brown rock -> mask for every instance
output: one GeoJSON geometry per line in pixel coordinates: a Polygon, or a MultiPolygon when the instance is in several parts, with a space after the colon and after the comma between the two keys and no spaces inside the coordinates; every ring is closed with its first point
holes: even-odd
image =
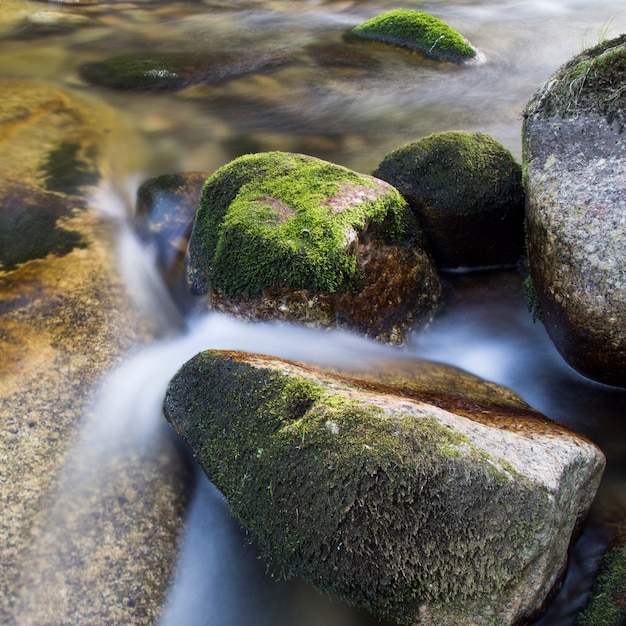
{"type": "Polygon", "coordinates": [[[0,561],[0,619],[1,623],[56,624],[82,621],[107,622],[115,605],[117,623],[151,624],[165,593],[167,577],[175,554],[184,498],[184,466],[166,440],[155,439],[152,444],[163,453],[149,462],[140,448],[110,459],[88,484],[89,497],[78,506],[54,497],[63,482],[60,473],[83,425],[97,386],[130,350],[153,338],[158,329],[133,306],[118,272],[115,244],[117,226],[94,206],[93,193],[106,193],[107,178],[114,162],[110,148],[122,132],[127,146],[131,134],[112,110],[43,84],[4,80],[0,82],[0,168],[4,174],[0,183],[0,355],[0,456],[4,472],[0,486],[0,561]],[[107,516],[107,502],[119,497],[118,489],[132,494],[133,505],[124,509],[125,517],[107,516]],[[142,587],[143,601],[134,606],[124,601],[129,579],[142,587]],[[173,498],[167,508],[148,508],[161,498],[173,498]],[[164,577],[148,575],[158,560],[164,577]],[[154,553],[146,554],[145,545],[153,545],[154,553]]]}

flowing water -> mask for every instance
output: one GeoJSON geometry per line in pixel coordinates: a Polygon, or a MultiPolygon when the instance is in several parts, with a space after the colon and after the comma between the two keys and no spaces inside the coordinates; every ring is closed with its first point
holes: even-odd
{"type": "MultiPolygon", "coordinates": [[[[308,153],[367,173],[374,169],[387,151],[432,132],[455,129],[474,130],[491,134],[521,159],[521,110],[536,88],[565,60],[602,38],[626,31],[626,9],[623,0],[512,0],[406,1],[401,6],[427,11],[447,21],[480,49],[485,59],[467,68],[442,66],[396,50],[368,45],[369,64],[336,62],[345,51],[344,31],[374,15],[399,5],[390,1],[302,0],[180,1],[131,0],[90,5],[26,3],[23,17],[2,27],[0,70],[3,76],[43,79],[109,103],[134,125],[138,136],[117,147],[121,154],[141,147],[142,164],[113,182],[131,193],[144,178],[160,173],[196,170],[210,172],[244,152],[279,149],[308,153]],[[79,78],[80,65],[115,55],[145,51],[182,53],[268,55],[285,60],[276,68],[211,86],[199,85],[174,93],[119,92],[89,85],[79,78]]],[[[510,272],[446,275],[446,305],[432,326],[412,340],[408,353],[456,365],[511,388],[541,412],[576,429],[600,445],[608,458],[607,470],[587,527],[574,547],[565,585],[540,625],[572,624],[590,588],[594,567],[609,538],[609,522],[626,512],[626,392],[588,382],[569,369],[556,353],[540,324],[533,324],[521,294],[520,276],[510,272]]],[[[362,626],[378,623],[367,615],[322,596],[301,581],[275,582],[268,577],[215,489],[199,475],[172,590],[160,625],[279,626],[362,626]]],[[[140,403],[146,408],[140,430],[144,435],[162,419],[159,403],[170,375],[188,358],[203,348],[239,348],[319,363],[374,361],[395,351],[343,333],[322,333],[268,324],[247,326],[216,314],[184,321],[161,289],[149,263],[130,237],[124,244],[129,282],[160,308],[157,314],[173,335],[127,363],[103,388],[121,404],[140,403]],[[137,386],[145,387],[145,397],[137,399],[137,386]]],[[[106,433],[112,443],[125,430],[122,424],[106,433]]]]}

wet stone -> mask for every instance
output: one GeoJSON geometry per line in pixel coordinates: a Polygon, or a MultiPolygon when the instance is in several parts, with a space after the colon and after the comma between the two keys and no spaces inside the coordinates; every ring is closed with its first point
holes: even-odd
{"type": "Polygon", "coordinates": [[[217,84],[242,75],[278,67],[287,60],[277,55],[251,57],[228,55],[216,55],[212,58],[206,55],[199,57],[179,54],[157,55],[135,55],[115,57],[106,60],[83,65],[80,70],[81,78],[93,84],[120,90],[157,91],[176,91],[195,84],[217,84]]]}

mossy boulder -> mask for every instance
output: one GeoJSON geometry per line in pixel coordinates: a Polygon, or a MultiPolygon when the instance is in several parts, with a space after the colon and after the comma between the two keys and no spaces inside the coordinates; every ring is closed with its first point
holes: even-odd
{"type": "Polygon", "coordinates": [[[467,40],[443,21],[425,12],[403,9],[395,9],[374,17],[351,30],[351,35],[361,39],[373,40],[391,44],[419,52],[429,58],[456,63],[462,63],[476,57],[478,52],[467,40]]]}
{"type": "Polygon", "coordinates": [[[387,154],[374,172],[375,176],[387,181],[399,190],[409,203],[425,233],[434,259],[438,267],[449,268],[511,265],[518,261],[523,251],[524,194],[521,168],[509,151],[488,135],[476,132],[452,131],[433,134],[394,150],[387,154]]]}
{"type": "Polygon", "coordinates": [[[539,415],[509,391],[445,365],[408,361],[396,370],[385,365],[382,378],[370,371],[329,372],[267,356],[209,350],[188,361],[171,381],[164,402],[165,415],[192,450],[206,474],[225,495],[232,510],[259,545],[263,557],[277,575],[304,577],[324,592],[329,592],[380,617],[403,623],[434,623],[452,626],[523,623],[538,611],[563,572],[568,544],[593,499],[605,463],[601,452],[591,443],[539,415]]]}
{"type": "Polygon", "coordinates": [[[404,200],[397,190],[383,181],[310,156],[279,152],[244,155],[215,172],[207,181],[202,191],[189,247],[188,275],[192,290],[199,294],[209,293],[212,306],[247,319],[284,319],[317,326],[344,326],[384,341],[402,342],[406,331],[430,319],[441,298],[440,283],[429,257],[423,248],[421,234],[404,200]]]}
{"type": "Polygon", "coordinates": [[[623,87],[626,67],[626,34],[579,54],[559,69],[535,94],[525,109],[523,129],[523,154],[526,177],[528,239],[531,277],[547,331],[563,358],[583,375],[610,385],[626,386],[626,199],[626,152],[623,147],[626,122],[626,92],[623,87]]]}

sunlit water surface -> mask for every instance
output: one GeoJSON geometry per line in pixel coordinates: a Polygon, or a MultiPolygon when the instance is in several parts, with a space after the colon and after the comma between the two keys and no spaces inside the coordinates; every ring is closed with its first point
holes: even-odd
{"type": "MultiPolygon", "coordinates": [[[[349,28],[378,13],[398,6],[395,2],[299,1],[239,2],[128,2],[81,7],[34,3],[30,13],[51,11],[69,16],[87,16],[89,20],[67,29],[45,29],[39,17],[7,30],[0,49],[0,66],[3,76],[43,79],[109,103],[134,125],[139,137],[117,147],[122,154],[141,142],[145,156],[139,171],[127,171],[114,185],[131,191],[147,176],[168,172],[197,170],[210,172],[244,152],[276,149],[298,151],[327,159],[367,173],[374,169],[387,151],[432,132],[454,129],[488,132],[521,159],[520,125],[523,107],[534,91],[562,62],[599,39],[626,31],[626,10],[623,0],[591,0],[403,2],[402,6],[427,11],[447,21],[480,48],[485,60],[465,68],[443,66],[397,50],[374,47],[375,68],[337,68],[312,60],[309,49],[332,50],[344,45],[343,34],[349,28]],[[192,87],[177,93],[121,93],[87,85],[78,77],[81,64],[110,56],[147,50],[171,52],[224,52],[283,55],[290,62],[266,73],[238,78],[221,85],[192,87]]],[[[514,389],[535,408],[583,433],[601,446],[608,458],[607,471],[587,527],[574,548],[566,582],[541,626],[572,624],[589,591],[594,567],[608,539],[607,510],[626,511],[626,393],[584,380],[562,363],[540,324],[533,324],[521,294],[520,279],[513,271],[484,274],[446,276],[446,304],[434,324],[401,352],[449,363],[514,389]]],[[[378,623],[369,616],[319,594],[302,581],[273,582],[228,511],[224,500],[200,474],[171,592],[160,626],[364,626],[378,623]]],[[[183,362],[204,348],[246,349],[320,364],[371,362],[398,352],[344,333],[319,333],[293,327],[241,324],[213,313],[186,321],[168,298],[148,260],[128,236],[121,241],[128,281],[170,331],[170,337],[130,361],[106,383],[102,397],[120,407],[142,404],[143,414],[133,413],[135,436],[146,437],[162,420],[160,405],[168,380],[183,362]]],[[[129,436],[125,421],[108,424],[106,437],[129,436]]],[[[129,415],[105,405],[102,412],[129,415]]]]}

